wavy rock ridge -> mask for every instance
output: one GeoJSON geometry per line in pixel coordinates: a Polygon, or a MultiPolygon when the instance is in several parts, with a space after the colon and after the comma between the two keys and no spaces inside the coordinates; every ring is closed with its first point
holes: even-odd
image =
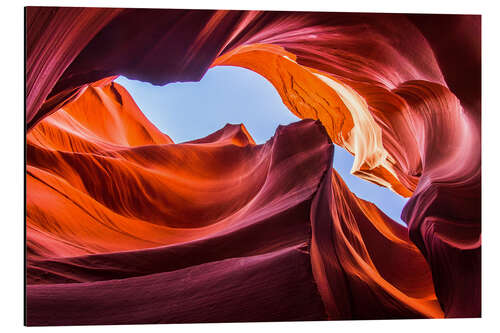
{"type": "Polygon", "coordinates": [[[28,323],[32,325],[97,324],[121,323],[290,320],[368,318],[434,317],[442,315],[434,294],[430,273],[425,260],[409,240],[404,228],[381,213],[374,205],[353,196],[331,166],[333,147],[321,123],[309,120],[278,128],[273,138],[263,145],[256,145],[242,125],[229,125],[206,138],[183,144],[174,144],[141,116],[128,93],[115,82],[101,87],[89,87],[78,100],[39,123],[28,135],[27,203],[28,207],[28,323]],[[138,310],[152,293],[159,299],[146,307],[152,311],[138,310]],[[121,116],[108,132],[112,118],[118,112],[121,116]],[[366,290],[373,290],[375,297],[368,302],[366,290]],[[346,284],[342,288],[330,286],[341,282],[346,284]],[[216,292],[206,285],[219,286],[216,292]],[[395,261],[387,262],[387,253],[395,261]],[[403,261],[407,269],[398,268],[403,261]],[[209,312],[205,304],[213,304],[209,312]]]}
{"type": "MultiPolygon", "coordinates": [[[[480,16],[162,10],[28,7],[27,11],[27,156],[28,324],[155,322],[430,317],[480,317],[481,187],[480,124],[480,16]],[[111,81],[118,74],[159,84],[176,81],[199,80],[209,67],[219,65],[244,66],[264,76],[276,87],[287,107],[299,117],[316,119],[320,122],[304,121],[279,130],[266,145],[256,145],[243,126],[228,126],[206,138],[178,146],[146,120],[124,89],[111,81]],[[118,283],[122,292],[145,285],[164,274],[176,279],[186,274],[198,281],[207,279],[191,269],[205,264],[216,280],[228,282],[247,256],[251,267],[276,267],[259,278],[271,280],[293,275],[307,302],[275,305],[271,290],[254,281],[252,298],[270,305],[269,318],[251,310],[239,315],[220,305],[228,294],[199,296],[187,310],[168,315],[159,309],[173,309],[174,303],[157,303],[153,311],[135,311],[137,317],[121,317],[115,312],[99,318],[110,284],[118,283]],[[398,226],[375,207],[353,196],[330,166],[333,142],[356,155],[352,173],[410,198],[402,216],[409,229],[398,226]],[[81,318],[82,305],[70,305],[76,297],[86,297],[90,316],[81,318]],[[212,317],[199,313],[202,302],[213,304],[212,317]],[[300,267],[284,264],[293,256],[302,257],[300,267]],[[253,248],[244,246],[246,239],[259,240],[253,248]],[[168,253],[172,261],[165,265],[157,262],[168,253]],[[175,254],[202,248],[201,254],[175,254]],[[51,299],[66,300],[51,308],[51,299]],[[89,282],[97,289],[88,294],[89,282]]],[[[248,296],[235,278],[233,295],[248,296]]],[[[274,286],[276,293],[292,291],[274,286]]]]}

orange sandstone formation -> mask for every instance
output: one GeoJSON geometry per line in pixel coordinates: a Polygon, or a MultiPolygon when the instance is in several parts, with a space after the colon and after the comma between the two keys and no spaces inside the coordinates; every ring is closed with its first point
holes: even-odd
{"type": "Polygon", "coordinates": [[[480,317],[481,188],[480,121],[480,21],[478,16],[119,9],[29,7],[27,11],[27,169],[28,325],[65,324],[380,318],[455,317],[480,317]],[[118,74],[159,84],[200,79],[209,67],[221,65],[242,66],[263,75],[274,85],[286,106],[298,117],[312,119],[278,129],[274,137],[264,145],[256,145],[243,126],[230,125],[203,139],[177,145],[147,121],[123,87],[111,82],[118,74]],[[332,142],[356,155],[352,173],[410,198],[402,216],[409,229],[399,226],[372,205],[353,196],[331,166],[332,142]],[[154,298],[146,310],[140,310],[150,296],[154,298]],[[125,303],[131,316],[120,313],[125,303]],[[293,294],[288,303],[279,300],[293,294]],[[223,290],[208,286],[227,285],[223,290]]]}
{"type": "Polygon", "coordinates": [[[440,317],[442,313],[435,296],[429,268],[422,255],[410,241],[404,227],[391,220],[372,204],[356,198],[331,168],[333,146],[320,122],[306,121],[279,128],[273,138],[263,145],[256,145],[242,125],[229,125],[206,138],[182,144],[174,144],[143,117],[126,91],[115,82],[101,87],[88,87],[79,99],[40,122],[28,135],[27,195],[28,289],[28,322],[35,325],[55,324],[144,323],[152,321],[173,322],[224,320],[262,320],[394,318],[440,317]],[[218,294],[204,295],[196,302],[215,304],[211,313],[192,310],[189,298],[176,297],[157,285],[165,279],[191,279],[192,273],[199,277],[189,283],[191,288],[203,289],[206,284],[231,280],[231,297],[246,304],[246,312],[234,307],[228,316],[224,297],[218,294]],[[133,297],[125,304],[121,295],[133,293],[166,293],[155,310],[143,314],[131,312],[142,300],[133,297]],[[270,267],[260,273],[258,287],[247,282],[254,265],[270,267]],[[296,292],[309,301],[285,303],[278,294],[296,292]],[[268,303],[275,309],[265,317],[259,309],[265,297],[274,296],[268,303]],[[171,308],[185,303],[188,307],[174,317],[171,308]],[[109,304],[109,312],[97,314],[97,304],[109,304]],[[269,279],[282,283],[283,287],[261,285],[269,279]],[[116,307],[130,314],[123,318],[115,314],[116,307]],[[215,267],[213,280],[203,273],[215,267]],[[278,259],[292,262],[284,265],[274,262],[278,259]],[[81,299],[77,304],[70,304],[69,299],[81,299]],[[138,276],[145,281],[137,286],[138,276]],[[82,305],[87,309],[82,317],[82,305]],[[285,304],[277,308],[276,302],[285,304]]]}

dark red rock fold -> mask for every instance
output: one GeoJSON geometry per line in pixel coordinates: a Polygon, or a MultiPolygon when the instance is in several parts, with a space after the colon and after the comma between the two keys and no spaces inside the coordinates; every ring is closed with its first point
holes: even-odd
{"type": "Polygon", "coordinates": [[[407,318],[441,316],[441,307],[446,317],[476,317],[481,315],[481,292],[480,17],[465,15],[425,15],[273,12],[29,7],[26,11],[27,232],[28,258],[28,324],[158,322],[212,321],[243,320],[407,318]],[[256,145],[244,126],[228,126],[206,138],[178,145],[147,121],[124,88],[111,82],[117,74],[158,84],[200,79],[212,65],[242,66],[265,76],[275,87],[290,111],[302,118],[314,118],[322,124],[306,121],[279,129],[273,139],[264,145],[256,145]],[[199,299],[190,299],[192,306],[168,316],[160,310],[178,303],[156,303],[157,313],[136,310],[145,297],[130,305],[138,315],[126,318],[112,310],[99,320],[91,316],[102,311],[98,300],[109,302],[108,288],[115,283],[124,296],[133,289],[183,276],[195,274],[202,300],[210,300],[210,309],[219,309],[211,319],[199,311],[199,299]],[[402,216],[409,230],[397,225],[372,205],[353,196],[331,167],[331,141],[355,154],[354,174],[410,198],[402,216]],[[230,289],[242,299],[253,298],[257,301],[238,316],[222,291],[219,298],[200,287],[207,278],[197,274],[202,266],[212,273],[211,282],[232,280],[230,289]],[[248,290],[237,287],[238,268],[247,262],[256,279],[248,290]],[[278,298],[296,288],[304,291],[304,308],[294,301],[277,305],[278,298]],[[83,308],[67,305],[80,296],[88,299],[89,318],[74,321],[83,308]],[[259,303],[277,309],[258,318],[259,303]],[[49,307],[66,292],[68,296],[58,309],[49,307]],[[262,299],[270,289],[277,290],[272,299],[262,299]],[[163,256],[171,258],[167,264],[161,263],[163,256]],[[270,278],[269,290],[261,286],[270,278]],[[86,293],[86,284],[96,292],[86,293]]]}

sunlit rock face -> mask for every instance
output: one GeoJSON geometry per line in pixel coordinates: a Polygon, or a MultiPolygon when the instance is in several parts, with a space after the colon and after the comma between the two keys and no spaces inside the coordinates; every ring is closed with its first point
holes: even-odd
{"type": "Polygon", "coordinates": [[[480,317],[481,290],[480,17],[474,16],[117,9],[27,8],[26,116],[27,126],[27,323],[32,325],[394,318],[447,317],[480,317]],[[229,125],[208,137],[178,145],[146,119],[125,89],[112,81],[118,74],[158,84],[200,79],[209,67],[222,65],[241,66],[261,74],[274,85],[288,109],[304,121],[280,128],[266,144],[256,145],[243,125],[229,125]],[[398,225],[373,205],[354,196],[331,167],[333,142],[355,155],[352,173],[410,198],[401,216],[409,228],[398,225]]]}
{"type": "Polygon", "coordinates": [[[386,216],[372,204],[356,198],[331,168],[333,145],[320,121],[306,120],[278,129],[266,144],[256,145],[243,125],[229,125],[205,138],[182,144],[174,144],[142,115],[128,93],[119,84],[109,83],[100,87],[88,87],[78,99],[40,122],[28,134],[27,196],[28,322],[33,325],[213,321],[296,320],[300,319],[393,318],[440,317],[442,313],[435,296],[429,267],[417,248],[410,242],[405,228],[386,216]],[[136,293],[158,295],[154,310],[123,317],[123,313],[132,313],[146,298],[134,297],[136,293]],[[203,293],[209,285],[223,285],[224,291],[203,293]],[[212,303],[215,308],[208,313],[201,308],[212,303]],[[181,280],[190,287],[165,283],[181,280]],[[196,292],[204,294],[195,299],[185,293],[196,292]],[[105,304],[108,312],[96,311],[105,304]],[[288,303],[286,295],[297,293],[288,303]],[[182,307],[174,316],[171,308],[182,307]],[[236,305],[246,303],[244,312],[236,305]]]}

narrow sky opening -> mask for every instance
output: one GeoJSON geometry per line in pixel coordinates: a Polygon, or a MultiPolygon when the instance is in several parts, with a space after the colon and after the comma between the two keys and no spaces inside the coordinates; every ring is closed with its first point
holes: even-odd
{"type": "MultiPolygon", "coordinates": [[[[127,89],[148,119],[163,132],[169,135],[176,144],[204,137],[222,128],[228,123],[243,123],[257,144],[265,143],[274,133],[278,125],[286,125],[300,120],[287,109],[276,90],[265,78],[254,72],[243,68],[222,66],[210,69],[200,82],[172,83],[164,86],[154,86],[149,83],[119,77],[115,81],[127,89]]],[[[402,224],[400,217],[402,209],[407,200],[387,189],[363,180],[350,174],[354,158],[351,154],[339,147],[335,147],[333,166],[340,174],[351,191],[361,198],[372,202],[394,220],[402,224]]]]}

